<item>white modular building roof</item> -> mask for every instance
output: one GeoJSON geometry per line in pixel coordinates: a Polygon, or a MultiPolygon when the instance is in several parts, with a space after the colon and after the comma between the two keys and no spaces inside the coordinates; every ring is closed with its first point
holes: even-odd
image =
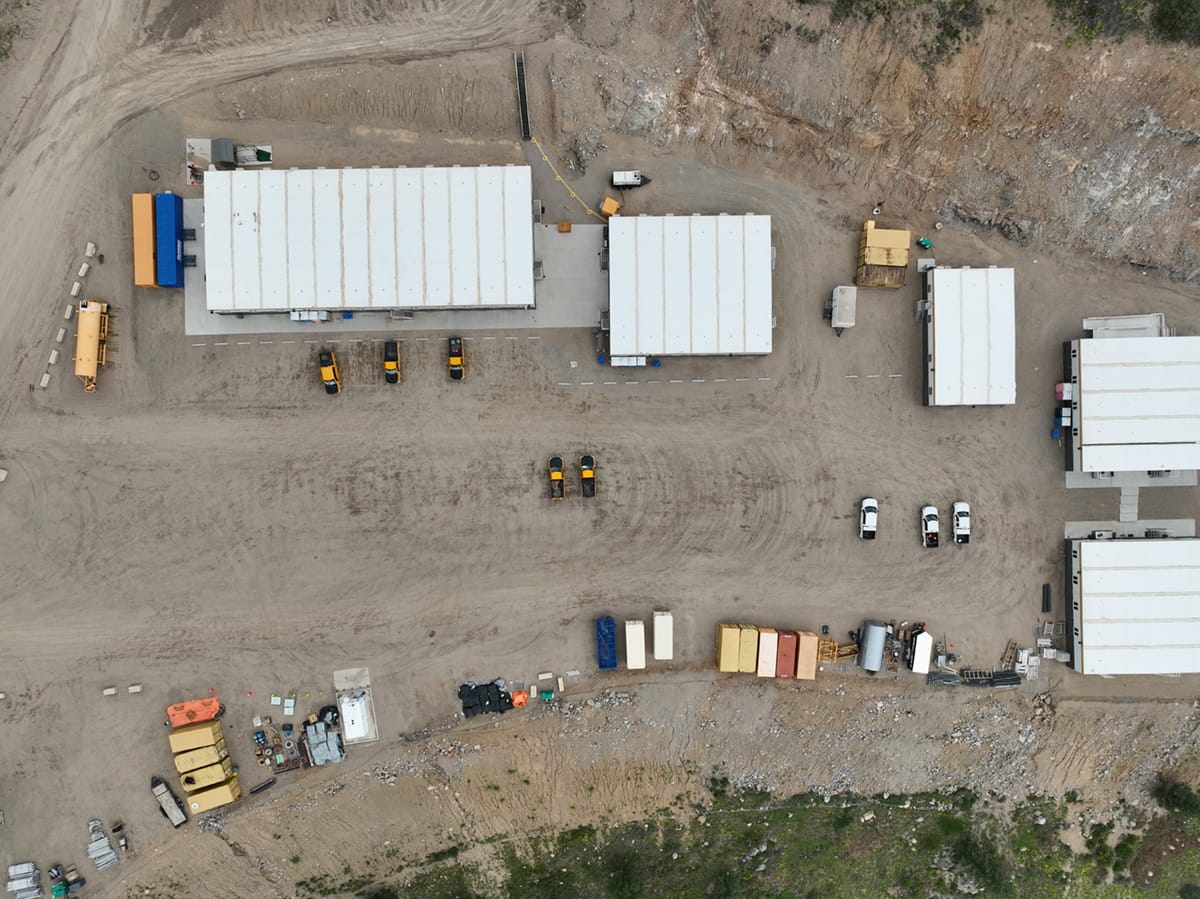
{"type": "Polygon", "coordinates": [[[610,352],[613,357],[636,356],[766,354],[772,351],[772,253],[769,215],[641,216],[615,216],[609,219],[610,352]]]}
{"type": "Polygon", "coordinates": [[[1088,540],[1075,542],[1079,555],[1074,617],[1076,656],[1073,667],[1085,674],[1168,674],[1200,672],[1200,539],[1140,539],[1136,540],[1088,540]]]}
{"type": "Polygon", "coordinates": [[[294,309],[335,310],[507,307],[534,306],[531,172],[528,166],[207,171],[204,177],[204,227],[207,309],[216,312],[286,312],[294,309]]]}
{"type": "Polygon", "coordinates": [[[1080,471],[1139,471],[1200,469],[1200,336],[1174,336],[1109,339],[1094,338],[1079,340],[1076,344],[1078,381],[1076,402],[1078,435],[1074,438],[1080,471]]]}
{"type": "Polygon", "coordinates": [[[928,405],[1007,405],[1015,403],[1016,381],[1015,295],[1014,270],[1010,268],[960,268],[936,267],[926,273],[929,282],[927,336],[929,357],[926,361],[928,372],[928,405]]]}

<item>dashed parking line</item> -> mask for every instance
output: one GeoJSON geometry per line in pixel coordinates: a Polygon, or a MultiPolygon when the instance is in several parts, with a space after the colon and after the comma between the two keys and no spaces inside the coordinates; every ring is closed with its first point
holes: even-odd
{"type": "Polygon", "coordinates": [[[617,384],[617,382],[615,381],[605,381],[604,380],[603,385],[608,386],[613,386],[617,384]]]}
{"type": "Polygon", "coordinates": [[[888,377],[890,379],[897,379],[902,378],[902,374],[889,374],[888,377]]]}
{"type": "Polygon", "coordinates": [[[485,336],[480,339],[487,341],[485,340],[495,340],[498,338],[494,336],[485,336]]]}
{"type": "Polygon", "coordinates": [[[195,347],[204,347],[208,345],[205,343],[193,343],[192,346],[195,347]]]}
{"type": "Polygon", "coordinates": [[[314,344],[318,342],[316,339],[305,339],[304,342],[306,344],[314,344]]]}
{"type": "Polygon", "coordinates": [[[217,346],[227,346],[230,345],[226,342],[216,342],[212,345],[217,346]]]}
{"type": "Polygon", "coordinates": [[[682,383],[682,379],[671,379],[670,378],[669,383],[675,384],[682,383]]]}
{"type": "Polygon", "coordinates": [[[647,383],[652,384],[657,384],[661,383],[661,380],[656,379],[652,379],[647,381],[647,383]]]}
{"type": "Polygon", "coordinates": [[[294,344],[297,342],[294,340],[284,340],[286,341],[281,341],[281,343],[287,345],[294,344]]]}
{"type": "Polygon", "coordinates": [[[273,341],[264,341],[260,340],[259,342],[258,340],[259,345],[269,345],[273,344],[273,341]]]}
{"type": "Polygon", "coordinates": [[[881,375],[877,374],[871,374],[866,376],[867,379],[877,379],[881,377],[881,375]]]}
{"type": "Polygon", "coordinates": [[[418,342],[428,341],[430,339],[426,337],[419,337],[414,339],[418,342]]]}
{"type": "Polygon", "coordinates": [[[715,378],[713,383],[723,383],[727,382],[728,379],[724,378],[715,378]]]}
{"type": "Polygon", "coordinates": [[[706,379],[702,378],[693,378],[691,383],[704,383],[706,379]]]}
{"type": "Polygon", "coordinates": [[[520,338],[517,336],[506,336],[505,339],[508,340],[517,340],[520,338]]]}
{"type": "Polygon", "coordinates": [[[560,381],[559,383],[558,381],[558,386],[575,386],[573,382],[564,382],[560,381]]]}
{"type": "Polygon", "coordinates": [[[627,385],[635,385],[639,384],[639,381],[633,380],[635,381],[625,381],[624,383],[627,385]]]}
{"type": "Polygon", "coordinates": [[[773,380],[769,377],[767,377],[763,376],[756,379],[760,382],[767,382],[773,380]]]}
{"type": "Polygon", "coordinates": [[[859,375],[847,375],[846,374],[845,379],[858,379],[859,375]]]}
{"type": "Polygon", "coordinates": [[[741,377],[734,379],[738,382],[742,382],[749,381],[750,379],[746,377],[741,377]]]}
{"type": "Polygon", "coordinates": [[[580,386],[593,386],[595,382],[591,381],[582,381],[584,382],[580,382],[580,386]]]}
{"type": "Polygon", "coordinates": [[[540,336],[527,336],[528,341],[529,340],[541,340],[540,336]]]}

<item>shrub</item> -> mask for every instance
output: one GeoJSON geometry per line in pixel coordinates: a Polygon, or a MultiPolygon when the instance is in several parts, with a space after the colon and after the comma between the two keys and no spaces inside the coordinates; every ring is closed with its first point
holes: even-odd
{"type": "Polygon", "coordinates": [[[1193,44],[1200,44],[1200,0],[1155,0],[1155,4],[1151,17],[1151,23],[1155,32],[1159,38],[1168,41],[1182,41],[1193,44]]]}

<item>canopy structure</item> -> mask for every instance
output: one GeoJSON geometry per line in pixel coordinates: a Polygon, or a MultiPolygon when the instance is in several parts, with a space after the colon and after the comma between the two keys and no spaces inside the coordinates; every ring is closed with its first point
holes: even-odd
{"type": "Polygon", "coordinates": [[[768,354],[772,349],[772,254],[769,215],[643,216],[613,216],[609,221],[610,325],[609,351],[613,357],[768,354]]]}
{"type": "Polygon", "coordinates": [[[228,313],[288,312],[292,310],[362,310],[532,307],[534,303],[531,171],[528,166],[287,170],[245,169],[204,173],[204,227],[207,310],[228,313]]]}

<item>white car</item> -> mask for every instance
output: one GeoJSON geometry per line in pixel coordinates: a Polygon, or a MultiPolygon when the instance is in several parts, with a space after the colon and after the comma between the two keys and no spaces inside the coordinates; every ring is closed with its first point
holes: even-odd
{"type": "Polygon", "coordinates": [[[860,538],[866,540],[872,540],[876,538],[878,519],[878,501],[874,498],[868,497],[861,500],[860,508],[860,538]]]}
{"type": "Polygon", "coordinates": [[[952,506],[952,515],[954,540],[956,544],[966,544],[970,543],[971,527],[971,513],[969,503],[962,501],[955,501],[952,506]]]}
{"type": "Polygon", "coordinates": [[[939,544],[939,533],[940,529],[938,511],[935,506],[929,505],[922,508],[920,521],[922,544],[925,548],[936,548],[939,544]]]}

